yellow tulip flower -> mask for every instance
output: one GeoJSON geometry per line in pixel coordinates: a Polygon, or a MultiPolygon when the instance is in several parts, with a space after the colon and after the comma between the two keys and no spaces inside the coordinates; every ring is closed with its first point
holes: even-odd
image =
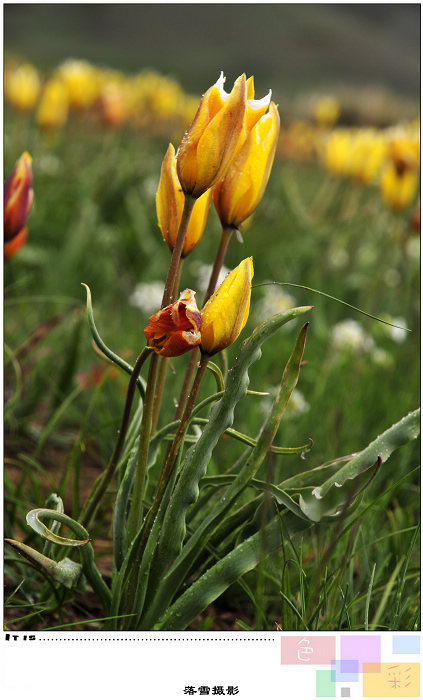
{"type": "Polygon", "coordinates": [[[280,122],[278,110],[272,101],[268,112],[259,119],[248,134],[245,142],[237,157],[224,178],[213,187],[213,196],[216,209],[223,226],[237,227],[252,214],[261,200],[268,181],[275,154],[279,134],[280,122]]]}
{"type": "Polygon", "coordinates": [[[338,100],[332,96],[327,96],[319,98],[314,107],[314,112],[313,114],[315,122],[320,126],[329,128],[334,126],[339,119],[340,111],[340,106],[338,100]]]}
{"type": "Polygon", "coordinates": [[[349,170],[351,176],[355,178],[360,184],[367,184],[374,180],[380,172],[387,150],[386,141],[383,135],[372,129],[360,129],[353,135],[351,143],[350,162],[349,170]]]}
{"type": "Polygon", "coordinates": [[[65,123],[68,116],[68,103],[67,90],[61,81],[53,78],[48,81],[45,85],[38,108],[36,118],[37,124],[42,128],[48,129],[61,128],[65,123]]]}
{"type": "Polygon", "coordinates": [[[337,176],[346,176],[349,171],[351,147],[351,136],[348,131],[341,129],[337,129],[332,132],[324,146],[322,155],[326,170],[332,175],[337,176]]]}
{"type": "Polygon", "coordinates": [[[232,92],[228,95],[223,88],[224,78],[222,73],[219,79],[205,94],[200,102],[195,118],[183,139],[177,153],[177,172],[183,191],[187,194],[197,197],[202,194],[224,175],[239,145],[239,139],[245,127],[245,119],[247,95],[246,78],[244,74],[236,80],[232,92]]]}
{"type": "Polygon", "coordinates": [[[252,257],[243,260],[226,278],[210,298],[201,312],[201,339],[200,348],[203,354],[211,356],[232,344],[240,334],[246,323],[249,313],[251,289],[251,281],[254,273],[252,257]]]}
{"type": "Polygon", "coordinates": [[[32,110],[38,98],[41,86],[38,71],[30,64],[24,64],[19,66],[14,70],[5,73],[4,88],[5,86],[5,96],[9,103],[15,108],[24,111],[28,111],[32,110]]]}
{"type": "Polygon", "coordinates": [[[393,210],[399,210],[407,208],[412,202],[416,193],[418,185],[418,176],[415,171],[407,170],[399,174],[394,165],[388,165],[382,174],[381,181],[381,191],[384,202],[393,210]]]}
{"type": "Polygon", "coordinates": [[[79,60],[69,59],[62,64],[58,69],[57,74],[66,87],[68,95],[69,104],[72,108],[79,109],[85,109],[90,107],[97,98],[99,90],[99,74],[94,67],[85,61],[79,60]]]}
{"type": "MultiPolygon", "coordinates": [[[[156,196],[156,208],[158,221],[163,237],[172,252],[175,245],[184,206],[185,195],[182,190],[177,174],[174,146],[170,143],[162,164],[160,180],[156,196]]],[[[186,257],[198,243],[204,232],[211,200],[212,189],[209,189],[196,200],[189,222],[182,251],[182,257],[186,257]]]]}

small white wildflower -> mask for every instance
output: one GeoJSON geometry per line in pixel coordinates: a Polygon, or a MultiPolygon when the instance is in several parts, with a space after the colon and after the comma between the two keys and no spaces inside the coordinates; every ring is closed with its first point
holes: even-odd
{"type": "Polygon", "coordinates": [[[296,302],[295,298],[277,286],[270,285],[264,288],[266,290],[263,296],[255,306],[255,313],[256,319],[260,322],[275,315],[275,314],[283,312],[296,306],[296,302]]]}
{"type": "Polygon", "coordinates": [[[391,268],[386,271],[384,275],[384,280],[387,286],[393,288],[397,287],[401,281],[401,276],[398,270],[391,268]]]}
{"type": "Polygon", "coordinates": [[[376,346],[372,351],[370,356],[372,361],[377,365],[386,368],[393,366],[393,360],[392,355],[383,349],[376,346]]]}
{"type": "Polygon", "coordinates": [[[389,316],[384,316],[383,319],[395,326],[403,326],[401,328],[385,325],[383,327],[388,337],[395,341],[395,342],[400,343],[404,341],[407,335],[407,331],[404,328],[408,326],[406,320],[402,317],[398,317],[394,318],[389,316]]]}
{"type": "Polygon", "coordinates": [[[140,309],[144,312],[150,315],[159,310],[161,306],[163,291],[163,282],[157,281],[151,281],[153,282],[141,283],[138,284],[129,298],[129,302],[131,305],[140,309]]]}
{"type": "MultiPolygon", "coordinates": [[[[298,417],[308,411],[310,407],[309,403],[305,399],[303,394],[299,390],[295,388],[292,393],[285,412],[286,417],[298,417]]],[[[260,403],[260,408],[263,415],[267,416],[270,412],[279,389],[279,387],[272,387],[267,390],[269,395],[263,398],[260,403]]]]}
{"type": "Polygon", "coordinates": [[[408,258],[412,261],[418,264],[420,260],[420,238],[417,236],[412,236],[407,240],[406,245],[406,253],[408,258]]]}
{"type": "Polygon", "coordinates": [[[159,182],[159,178],[155,175],[151,176],[145,178],[142,184],[143,193],[150,199],[155,199],[156,194],[159,182]]]}
{"type": "Polygon", "coordinates": [[[278,390],[278,387],[270,387],[266,390],[268,393],[268,395],[262,398],[260,402],[260,410],[263,416],[267,416],[270,412],[278,390]]]}
{"type": "Polygon", "coordinates": [[[332,246],[328,252],[328,263],[331,268],[337,270],[341,270],[346,268],[349,262],[349,255],[345,248],[338,246],[332,246]]]}
{"type": "Polygon", "coordinates": [[[39,172],[47,175],[54,176],[60,171],[62,163],[58,157],[54,155],[49,153],[41,154],[37,159],[36,167],[39,172]]]}
{"type": "Polygon", "coordinates": [[[309,411],[310,405],[306,400],[303,394],[299,390],[295,388],[292,393],[288,404],[286,410],[286,416],[293,417],[298,417],[309,411]]]}
{"type": "Polygon", "coordinates": [[[331,346],[337,353],[348,352],[354,355],[358,355],[362,353],[367,352],[373,348],[374,342],[372,338],[368,335],[357,321],[350,319],[337,323],[332,329],[330,339],[331,346]]]}
{"type": "Polygon", "coordinates": [[[365,267],[369,267],[373,265],[377,262],[379,253],[378,249],[370,242],[360,246],[358,250],[358,254],[357,256],[359,263],[365,267]]]}

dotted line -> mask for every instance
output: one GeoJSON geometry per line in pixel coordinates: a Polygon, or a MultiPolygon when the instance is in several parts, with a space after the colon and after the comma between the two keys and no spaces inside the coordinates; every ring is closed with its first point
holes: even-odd
{"type": "Polygon", "coordinates": [[[190,637],[184,638],[141,638],[135,637],[125,638],[121,637],[113,638],[109,637],[103,638],[86,638],[82,637],[70,638],[57,638],[37,637],[37,641],[60,642],[71,642],[75,641],[94,642],[119,642],[123,641],[128,642],[132,641],[143,642],[172,642],[195,641],[234,642],[244,641],[263,642],[273,642],[277,640],[270,638],[236,638],[232,639],[228,638],[203,638],[205,637],[195,638],[190,637]]]}

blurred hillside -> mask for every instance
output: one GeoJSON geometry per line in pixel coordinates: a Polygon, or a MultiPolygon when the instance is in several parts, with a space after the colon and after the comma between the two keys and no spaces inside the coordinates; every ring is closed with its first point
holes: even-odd
{"type": "Polygon", "coordinates": [[[361,86],[376,85],[417,101],[420,87],[420,4],[237,4],[135,4],[76,4],[5,4],[4,9],[4,39],[6,55],[23,56],[42,68],[47,69],[71,56],[129,71],[150,67],[171,75],[188,91],[199,92],[212,81],[220,70],[224,70],[230,83],[241,71],[255,75],[260,94],[272,86],[275,97],[289,96],[300,91],[342,89],[349,85],[361,86]]]}

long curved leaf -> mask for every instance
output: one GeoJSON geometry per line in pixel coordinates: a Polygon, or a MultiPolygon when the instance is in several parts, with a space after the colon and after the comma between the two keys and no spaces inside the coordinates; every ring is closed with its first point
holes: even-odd
{"type": "Polygon", "coordinates": [[[7,543],[38,568],[43,570],[55,580],[70,589],[77,585],[81,577],[82,569],[81,565],[74,562],[67,558],[57,562],[25,544],[11,539],[4,539],[7,543]]]}
{"type": "Polygon", "coordinates": [[[281,536],[279,524],[276,518],[263,531],[257,533],[242,543],[211,568],[195,582],[189,588],[166,612],[155,626],[153,630],[184,630],[195,617],[199,614],[241,576],[255,567],[262,559],[264,554],[269,554],[279,548],[281,544],[281,536]],[[266,541],[266,552],[263,551],[263,541],[266,541]]]}
{"type": "Polygon", "coordinates": [[[302,488],[300,492],[299,504],[304,513],[313,520],[319,522],[323,516],[336,515],[344,507],[353,501],[360,491],[366,487],[370,479],[374,477],[381,464],[386,461],[394,451],[419,435],[420,429],[420,408],[410,413],[383,433],[334,473],[319,486],[302,488]]]}
{"type": "MultiPolygon", "coordinates": [[[[115,365],[131,376],[133,371],[133,367],[110,349],[103,341],[97,329],[94,319],[92,305],[92,298],[91,291],[88,285],[84,283],[80,283],[85,287],[87,296],[87,312],[89,325],[94,342],[104,355],[115,365]]],[[[142,398],[144,399],[145,395],[145,382],[140,376],[137,380],[137,385],[142,398]]]]}

